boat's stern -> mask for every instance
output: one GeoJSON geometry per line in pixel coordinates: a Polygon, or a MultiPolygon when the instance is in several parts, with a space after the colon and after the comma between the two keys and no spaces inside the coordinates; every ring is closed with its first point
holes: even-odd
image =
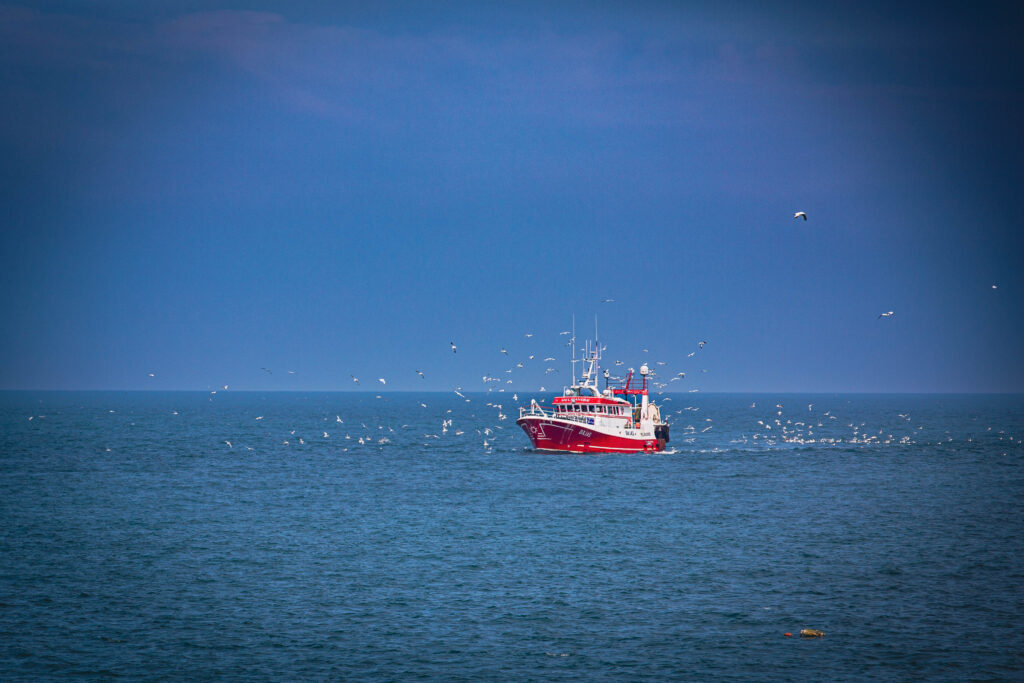
{"type": "Polygon", "coordinates": [[[669,424],[666,423],[656,424],[654,431],[657,445],[657,451],[660,452],[665,450],[666,446],[670,439],[669,430],[669,424]]]}

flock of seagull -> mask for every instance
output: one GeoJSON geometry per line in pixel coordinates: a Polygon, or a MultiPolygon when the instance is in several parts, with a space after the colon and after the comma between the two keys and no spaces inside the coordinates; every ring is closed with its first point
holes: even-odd
{"type": "MultiPolygon", "coordinates": [[[[806,414],[783,420],[783,405],[777,404],[773,413],[755,421],[757,426],[735,439],[732,443],[779,444],[898,444],[914,443],[911,434],[898,435],[885,429],[868,430],[864,423],[849,422],[847,426],[851,431],[844,435],[837,434],[832,423],[838,419],[830,410],[822,414],[815,414],[811,403],[806,414]]],[[[504,404],[485,399],[484,407],[489,411],[485,423],[456,429],[452,408],[442,415],[438,430],[421,434],[424,441],[463,436],[471,429],[481,438],[484,449],[491,449],[508,416],[504,404]]],[[[694,415],[701,409],[695,405],[668,412],[665,405],[674,399],[662,396],[673,384],[686,378],[686,371],[671,372],[665,361],[657,360],[647,364],[651,367],[652,394],[661,405],[663,414],[670,422],[686,413],[694,415]]],[[[514,383],[512,375],[518,370],[522,370],[540,354],[533,353],[519,360],[503,372],[486,373],[481,377],[486,398],[503,393],[514,383]]],[[[374,429],[361,422],[362,432],[353,437],[350,429],[342,439],[354,444],[383,446],[392,442],[396,429],[392,426],[377,424],[374,429]]],[[[705,418],[702,423],[684,425],[674,436],[684,443],[694,443],[698,435],[713,430],[714,424],[712,418],[705,418]]],[[[293,429],[281,440],[282,445],[304,445],[308,442],[293,429]]],[[[555,356],[545,356],[541,362],[546,376],[560,371],[550,363],[557,363],[555,356]]],[[[564,346],[570,348],[577,342],[572,332],[567,330],[558,333],[558,337],[566,337],[564,346]]],[[[685,358],[691,359],[708,344],[701,339],[685,358]]],[[[466,403],[471,403],[462,386],[456,386],[452,392],[466,403]]],[[[794,219],[809,220],[805,211],[798,211],[793,214],[794,219]]],[[[622,368],[626,364],[617,358],[610,363],[610,368],[622,368]]],[[[501,357],[510,358],[509,350],[503,346],[496,351],[501,357]]],[[[878,319],[894,317],[895,311],[889,310],[879,314],[878,319]]],[[[452,354],[458,354],[458,347],[453,339],[448,345],[452,354]]],[[[519,404],[518,392],[513,392],[511,399],[513,404],[519,404]]],[[[320,430],[323,441],[332,437],[328,431],[320,430]]],[[[601,304],[614,304],[615,298],[603,298],[601,304]]],[[[234,448],[234,441],[226,439],[222,442],[229,448],[234,448]]],[[[385,376],[376,379],[381,386],[388,385],[385,376]]],[[[351,382],[360,386],[360,379],[352,373],[351,382]]],[[[411,425],[403,424],[398,428],[399,432],[410,429],[411,425]]],[[[344,424],[342,417],[336,414],[335,424],[344,424]]],[[[535,336],[533,332],[525,332],[524,337],[529,340],[535,336]]],[[[426,376],[420,369],[414,371],[423,380],[426,376]]],[[[273,374],[271,368],[261,367],[262,372],[273,374]]],[[[253,419],[258,422],[265,419],[261,414],[253,419]]],[[[539,386],[539,392],[547,392],[546,386],[539,386]]],[[[477,413],[471,413],[469,419],[478,419],[477,413]]],[[[419,402],[421,409],[428,409],[427,404],[419,402]]],[[[691,388],[688,393],[697,393],[699,389],[691,388]]],[[[150,372],[147,377],[154,378],[157,374],[150,372]]],[[[294,370],[286,370],[289,375],[296,374],[294,370]]],[[[901,413],[900,418],[911,419],[901,413]]],[[[210,391],[211,398],[218,393],[210,391]]]]}

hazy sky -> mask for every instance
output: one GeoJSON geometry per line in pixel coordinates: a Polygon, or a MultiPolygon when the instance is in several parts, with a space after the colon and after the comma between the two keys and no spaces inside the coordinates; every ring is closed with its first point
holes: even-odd
{"type": "Polygon", "coordinates": [[[48,2],[0,7],[0,388],[105,389],[354,389],[353,373],[365,389],[483,389],[484,373],[514,379],[507,389],[560,388],[568,373],[564,335],[575,313],[582,338],[597,314],[609,360],[664,360],[666,370],[688,372],[680,391],[1024,391],[1024,5],[851,3],[570,3],[391,3],[193,2],[48,2]]]}

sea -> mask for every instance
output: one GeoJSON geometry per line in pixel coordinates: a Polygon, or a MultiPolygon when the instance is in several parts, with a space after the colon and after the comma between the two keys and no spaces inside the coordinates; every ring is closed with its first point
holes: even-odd
{"type": "Polygon", "coordinates": [[[1024,395],[667,394],[657,397],[673,426],[668,451],[656,454],[577,455],[535,452],[514,420],[527,397],[496,393],[257,393],[213,392],[0,392],[0,676],[3,680],[708,681],[1024,680],[1024,395]],[[803,629],[821,630],[823,637],[800,637],[803,629]]]}

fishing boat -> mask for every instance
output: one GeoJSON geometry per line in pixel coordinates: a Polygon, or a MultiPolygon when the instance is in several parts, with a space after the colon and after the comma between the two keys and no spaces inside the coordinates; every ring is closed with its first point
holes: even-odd
{"type": "Polygon", "coordinates": [[[600,369],[601,347],[588,341],[581,359],[573,359],[573,379],[560,396],[553,398],[551,407],[545,409],[533,398],[528,406],[521,407],[517,423],[530,439],[536,450],[578,453],[605,453],[610,452],[631,453],[664,451],[669,440],[669,425],[662,421],[659,408],[650,400],[649,389],[652,373],[646,364],[641,365],[638,375],[631,367],[624,377],[612,377],[609,371],[600,369]],[[580,377],[576,378],[576,363],[582,363],[580,377]],[[604,389],[598,387],[599,377],[604,379],[604,389]]]}

